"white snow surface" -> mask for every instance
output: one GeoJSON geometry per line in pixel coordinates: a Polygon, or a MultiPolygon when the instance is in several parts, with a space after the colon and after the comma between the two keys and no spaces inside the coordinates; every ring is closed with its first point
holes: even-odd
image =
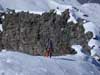
{"type": "Polygon", "coordinates": [[[83,13],[88,15],[88,17],[83,17],[86,19],[92,22],[98,27],[100,28],[100,24],[99,26],[100,22],[99,19],[100,21],[100,12],[99,8],[100,10],[100,5],[95,3],[87,3],[81,6],[81,10],[83,13]]]}
{"type": "Polygon", "coordinates": [[[7,8],[19,10],[24,10],[37,11],[47,11],[51,9],[56,9],[58,6],[60,10],[64,10],[64,8],[67,8],[66,5],[79,6],[80,4],[76,1],[78,0],[63,0],[65,1],[61,0],[0,0],[1,7],[2,6],[5,10],[7,8]]]}
{"type": "Polygon", "coordinates": [[[32,56],[16,52],[9,52],[5,51],[7,52],[0,52],[0,75],[100,75],[100,73],[99,69],[100,67],[95,66],[97,65],[91,62],[94,61],[96,62],[94,63],[98,63],[90,57],[88,59],[85,55],[84,58],[85,59],[87,59],[87,61],[80,58],[76,55],[62,56],[49,58],[40,56],[32,56]]]}
{"type": "Polygon", "coordinates": [[[3,31],[2,24],[0,24],[0,31],[2,32],[3,31]]]}
{"type": "Polygon", "coordinates": [[[97,29],[95,25],[91,22],[88,22],[84,24],[83,25],[85,29],[85,33],[89,31],[93,32],[93,36],[94,36],[98,33],[96,33],[97,30],[95,29],[97,29]]]}

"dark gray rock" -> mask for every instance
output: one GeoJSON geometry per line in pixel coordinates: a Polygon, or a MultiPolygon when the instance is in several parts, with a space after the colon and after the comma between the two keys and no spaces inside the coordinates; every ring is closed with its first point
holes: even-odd
{"type": "Polygon", "coordinates": [[[48,41],[48,39],[51,39],[52,41],[54,50],[53,55],[73,54],[76,53],[71,47],[71,45],[77,44],[81,44],[86,51],[87,52],[89,53],[90,51],[88,44],[88,42],[91,38],[93,36],[91,32],[89,32],[86,34],[84,34],[84,29],[82,23],[78,22],[80,23],[74,24],[73,22],[67,23],[67,21],[69,18],[69,10],[64,10],[66,11],[62,12],[62,15],[57,15],[54,10],[49,11],[51,12],[46,12],[41,15],[33,14],[29,14],[28,12],[24,12],[14,13],[16,12],[6,14],[5,16],[5,20],[3,22],[3,31],[4,29],[2,36],[2,42],[5,49],[11,50],[15,50],[26,53],[36,55],[43,55],[46,49],[48,41]]]}

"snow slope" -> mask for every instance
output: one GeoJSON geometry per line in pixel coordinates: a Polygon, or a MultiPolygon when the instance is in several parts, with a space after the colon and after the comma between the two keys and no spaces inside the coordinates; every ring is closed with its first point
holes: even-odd
{"type": "Polygon", "coordinates": [[[100,5],[95,3],[88,3],[83,5],[82,4],[81,11],[88,15],[89,16],[84,18],[86,19],[94,23],[95,23],[95,24],[99,29],[100,27],[100,25],[97,24],[100,24],[100,12],[99,8],[100,10],[100,5]]]}
{"type": "MultiPolygon", "coordinates": [[[[81,14],[82,13],[83,13],[89,16],[85,17],[83,16],[81,17],[88,21],[91,21],[86,23],[85,22],[84,27],[86,31],[84,32],[91,31],[93,32],[93,37],[98,36],[100,36],[100,20],[99,22],[100,18],[100,12],[99,8],[100,10],[100,5],[95,3],[87,3],[83,5],[80,7],[81,14]]],[[[99,57],[100,55],[100,40],[91,39],[89,42],[89,46],[93,47],[91,46],[95,45],[94,49],[91,50],[92,55],[93,54],[97,54],[99,57]],[[94,53],[94,52],[95,52],[96,53],[94,53]]]]}
{"type": "Polygon", "coordinates": [[[79,2],[78,4],[77,0],[69,0],[71,1],[67,0],[63,1],[64,0],[0,0],[1,7],[2,6],[5,10],[7,8],[19,10],[29,10],[34,11],[32,10],[37,11],[47,11],[51,9],[54,9],[58,7],[61,9],[64,7],[65,9],[66,7],[66,3],[68,5],[79,6],[79,2]]]}
{"type": "Polygon", "coordinates": [[[85,56],[81,56],[85,59],[86,58],[88,60],[88,59],[92,61],[88,61],[81,59],[79,56],[76,55],[70,56],[71,55],[67,56],[54,57],[50,59],[50,58],[43,57],[39,56],[35,57],[36,56],[31,56],[24,54],[16,52],[1,52],[0,55],[0,75],[99,75],[100,73],[99,68],[95,65],[99,64],[99,67],[100,65],[100,64],[95,61],[95,64],[91,62],[94,61],[92,58],[88,58],[85,56]]]}

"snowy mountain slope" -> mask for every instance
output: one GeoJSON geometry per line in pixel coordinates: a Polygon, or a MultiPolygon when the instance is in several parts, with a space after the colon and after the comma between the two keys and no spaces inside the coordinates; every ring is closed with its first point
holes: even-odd
{"type": "Polygon", "coordinates": [[[81,4],[76,0],[52,0],[60,4],[61,5],[70,5],[74,7],[79,7],[81,4]]]}
{"type": "MultiPolygon", "coordinates": [[[[95,46],[91,51],[91,56],[94,56],[95,54],[99,56],[100,56],[100,46],[99,48],[100,44],[100,41],[99,40],[91,39],[88,43],[88,45],[92,48],[94,46],[95,46]]],[[[94,35],[92,36],[95,37],[96,35],[100,35],[99,33],[99,29],[95,24],[91,22],[88,22],[83,25],[85,29],[85,32],[92,31],[94,35]]]]}
{"type": "MultiPolygon", "coordinates": [[[[99,22],[100,18],[100,13],[99,15],[100,12],[99,7],[100,9],[100,5],[95,3],[87,3],[83,5],[82,5],[80,9],[81,12],[89,16],[86,17],[86,16],[81,17],[88,21],[91,21],[84,24],[84,29],[85,27],[86,31],[92,31],[94,35],[93,37],[98,36],[100,36],[100,20],[99,22]]],[[[89,43],[89,44],[92,48],[93,45],[95,45],[94,49],[91,49],[94,50],[96,51],[96,54],[100,55],[100,41],[99,40],[91,39],[89,43]]],[[[91,51],[93,52],[95,51],[91,51]]]]}
{"type": "Polygon", "coordinates": [[[25,10],[44,10],[48,9],[48,5],[46,5],[48,0],[41,0],[43,1],[39,0],[0,0],[0,2],[2,5],[2,6],[4,9],[8,8],[12,9],[25,10]]]}
{"type": "MultiPolygon", "coordinates": [[[[39,57],[31,56],[25,54],[14,52],[1,52],[0,55],[0,75],[99,75],[100,73],[100,72],[96,66],[96,65],[91,62],[85,61],[82,59],[80,59],[77,55],[69,56],[71,55],[67,56],[54,57],[50,59],[51,58],[49,58],[38,56],[39,57]]],[[[84,55],[83,58],[86,58],[84,55]]],[[[92,60],[91,57],[90,59],[92,60]]]]}
{"type": "Polygon", "coordinates": [[[67,0],[63,1],[64,0],[0,0],[0,3],[4,9],[8,8],[12,9],[21,10],[29,10],[34,11],[32,10],[37,11],[47,11],[51,9],[56,9],[54,8],[61,7],[61,9],[63,4],[65,7],[63,8],[67,8],[66,7],[65,5],[67,4],[68,5],[79,6],[79,2],[78,4],[77,0],[69,0],[71,1],[67,0]]]}
{"type": "Polygon", "coordinates": [[[95,3],[89,3],[82,5],[81,10],[81,11],[88,15],[89,16],[84,18],[94,23],[100,28],[100,26],[97,24],[100,24],[100,20],[99,22],[100,18],[100,16],[99,15],[100,11],[99,8],[100,10],[100,5],[95,3]]]}

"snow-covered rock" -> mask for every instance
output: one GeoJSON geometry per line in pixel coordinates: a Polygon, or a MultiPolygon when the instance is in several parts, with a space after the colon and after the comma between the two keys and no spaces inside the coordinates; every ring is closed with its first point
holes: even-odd
{"type": "Polygon", "coordinates": [[[99,31],[100,33],[100,31],[98,27],[93,23],[92,22],[88,22],[83,25],[85,29],[85,33],[89,31],[93,32],[93,37],[88,43],[88,44],[90,47],[95,46],[94,48],[96,48],[91,50],[92,56],[95,51],[95,54],[98,54],[100,57],[100,47],[99,49],[100,45],[100,41],[98,40],[92,39],[98,35],[100,35],[99,31]]]}
{"type": "Polygon", "coordinates": [[[77,54],[77,55],[81,55],[81,56],[85,54],[83,53],[82,52],[82,46],[78,45],[72,45],[72,48],[76,50],[77,54]]]}
{"type": "Polygon", "coordinates": [[[85,29],[85,33],[89,31],[93,32],[93,36],[95,37],[96,33],[96,29],[95,24],[94,24],[91,22],[86,22],[88,23],[84,23],[83,25],[85,29]]]}

